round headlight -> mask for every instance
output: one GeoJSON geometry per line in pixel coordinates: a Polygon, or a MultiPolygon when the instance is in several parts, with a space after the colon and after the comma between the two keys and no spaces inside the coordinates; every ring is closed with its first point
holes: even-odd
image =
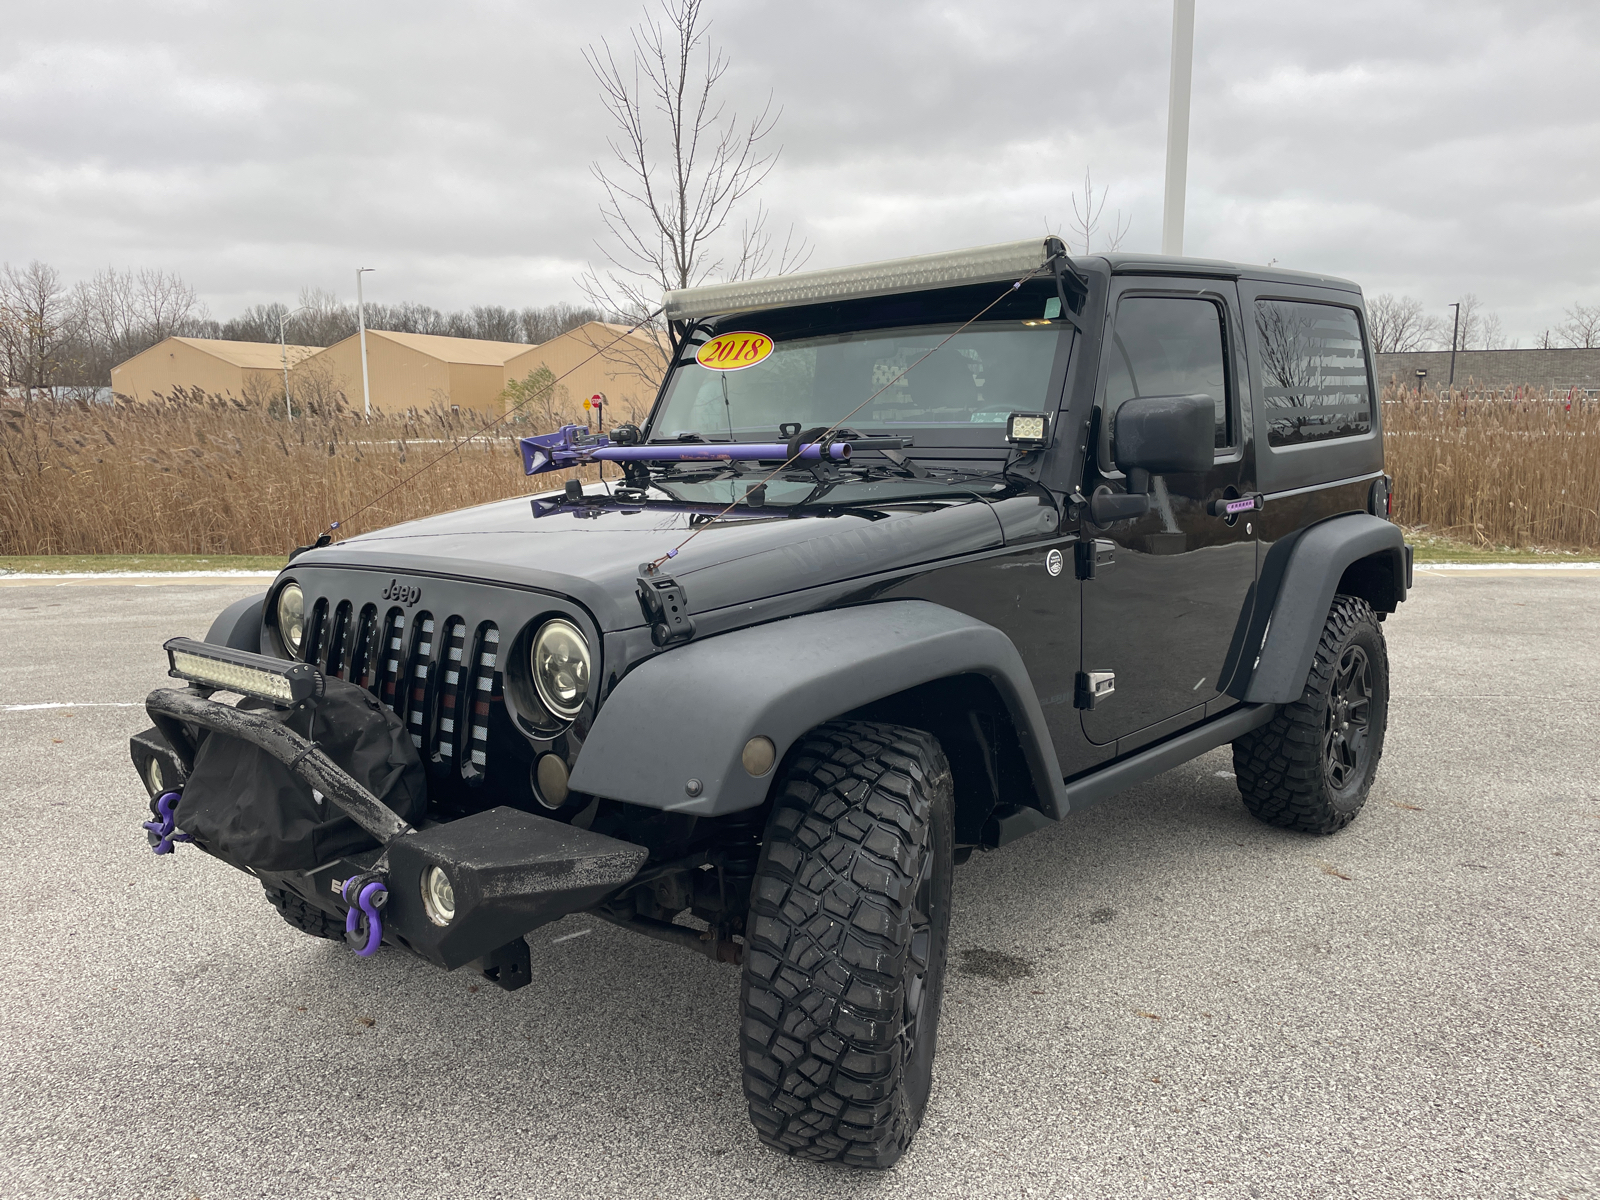
{"type": "Polygon", "coordinates": [[[586,640],[577,628],[566,620],[552,619],[540,629],[532,644],[530,655],[531,673],[540,699],[553,714],[565,718],[574,717],[580,710],[589,692],[591,669],[590,653],[586,640]]]}
{"type": "Polygon", "coordinates": [[[425,910],[430,920],[439,925],[446,925],[452,920],[456,912],[453,886],[447,874],[439,866],[430,866],[423,873],[421,887],[425,910]]]}
{"type": "Polygon", "coordinates": [[[147,765],[146,772],[146,778],[150,792],[154,795],[161,795],[164,791],[164,775],[160,759],[152,756],[147,765]]]}
{"type": "Polygon", "coordinates": [[[302,590],[297,584],[290,582],[278,594],[276,609],[277,627],[286,648],[292,656],[299,657],[304,639],[305,620],[304,601],[302,590]]]}

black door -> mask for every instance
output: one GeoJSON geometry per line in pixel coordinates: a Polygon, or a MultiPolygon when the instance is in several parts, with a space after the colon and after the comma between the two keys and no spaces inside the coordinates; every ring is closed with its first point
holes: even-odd
{"type": "Polygon", "coordinates": [[[1097,444],[1089,455],[1084,486],[1122,492],[1126,482],[1111,460],[1111,434],[1118,406],[1133,397],[1206,394],[1216,405],[1214,466],[1207,473],[1161,475],[1152,479],[1150,511],[1142,518],[1084,529],[1100,551],[1084,557],[1082,592],[1083,647],[1080,707],[1083,732],[1096,745],[1118,741],[1117,754],[1166,735],[1234,703],[1217,692],[1218,679],[1256,574],[1254,517],[1212,516],[1210,502],[1249,493],[1253,484],[1241,411],[1245,388],[1236,289],[1231,281],[1125,278],[1113,281],[1113,324],[1102,355],[1097,398],[1097,444]]]}

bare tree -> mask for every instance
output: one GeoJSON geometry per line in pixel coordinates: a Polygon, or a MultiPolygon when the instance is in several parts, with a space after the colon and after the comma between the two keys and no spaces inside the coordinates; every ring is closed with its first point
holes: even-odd
{"type": "MultiPolygon", "coordinates": [[[[605,40],[584,52],[619,134],[608,142],[615,162],[591,167],[605,194],[600,210],[611,244],[599,246],[606,264],[586,272],[579,282],[591,302],[632,324],[656,309],[661,292],[695,286],[715,278],[735,280],[760,276],[775,266],[780,274],[799,268],[808,252],[791,230],[780,249],[774,246],[765,209],[759,204],[734,237],[728,226],[736,208],[761,184],[776,164],[778,151],[765,149],[778,119],[770,97],[753,120],[743,120],[725,105],[719,88],[730,64],[724,53],[711,45],[703,0],[661,0],[660,19],[646,10],[642,23],[632,29],[632,59],[624,66],[605,40]]],[[[657,380],[665,370],[670,347],[663,337],[645,337],[625,342],[608,356],[645,381],[657,380]]]]}
{"type": "Polygon", "coordinates": [[[6,264],[0,271],[0,364],[6,385],[28,393],[64,384],[73,325],[69,294],[56,269],[35,260],[23,269],[6,264]]]}
{"type": "Polygon", "coordinates": [[[1448,331],[1442,330],[1438,318],[1427,315],[1421,301],[1408,296],[1395,297],[1392,293],[1385,293],[1367,301],[1368,326],[1374,353],[1403,353],[1427,350],[1448,341],[1448,331]]]}
{"type": "Polygon", "coordinates": [[[356,334],[358,325],[354,306],[341,302],[335,294],[324,289],[307,287],[302,289],[299,296],[301,311],[295,319],[294,329],[301,344],[327,346],[356,334]]]}
{"type": "MultiPolygon", "coordinates": [[[[1077,193],[1072,196],[1074,218],[1071,237],[1066,239],[1069,251],[1081,246],[1081,253],[1087,255],[1093,252],[1092,246],[1095,235],[1099,231],[1102,213],[1109,195],[1109,187],[1100,189],[1097,197],[1090,171],[1086,169],[1081,202],[1077,193]]],[[[1131,216],[1125,223],[1119,208],[1112,219],[1112,232],[1106,236],[1100,252],[1113,252],[1119,249],[1131,226],[1131,216]]]]}
{"type": "Polygon", "coordinates": [[[538,308],[525,308],[520,315],[520,340],[532,344],[540,344],[592,321],[616,320],[616,316],[593,306],[582,306],[561,302],[538,308]]]}
{"type": "Polygon", "coordinates": [[[1459,351],[1508,348],[1501,320],[1497,313],[1486,310],[1475,294],[1466,294],[1460,302],[1458,327],[1453,317],[1442,319],[1445,347],[1449,347],[1449,330],[1454,326],[1457,331],[1455,348],[1459,351]]]}
{"type": "Polygon", "coordinates": [[[1600,348],[1600,304],[1590,305],[1576,303],[1566,310],[1567,320],[1558,327],[1557,332],[1567,346],[1581,348],[1600,348]]]}
{"type": "Polygon", "coordinates": [[[204,319],[206,314],[195,290],[178,276],[161,270],[140,269],[135,278],[133,288],[136,319],[152,345],[170,336],[181,335],[198,319],[204,319]]]}

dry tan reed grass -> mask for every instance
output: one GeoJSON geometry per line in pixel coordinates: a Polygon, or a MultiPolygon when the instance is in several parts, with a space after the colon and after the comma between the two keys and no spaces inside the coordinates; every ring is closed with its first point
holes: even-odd
{"type": "Polygon", "coordinates": [[[506,423],[490,437],[469,441],[409,484],[402,482],[481,424],[481,418],[440,409],[364,420],[339,411],[304,413],[291,422],[260,407],[228,399],[187,395],[161,403],[84,404],[42,401],[6,405],[0,413],[0,465],[5,477],[0,509],[0,555],[172,553],[223,554],[281,554],[313,537],[396,485],[401,485],[342,529],[353,534],[433,513],[561,486],[566,474],[525,478],[515,439],[536,431],[527,424],[506,423]]]}
{"type": "Polygon", "coordinates": [[[1582,549],[1600,548],[1600,401],[1580,398],[1531,399],[1469,398],[1463,393],[1415,392],[1389,387],[1383,393],[1386,470],[1395,479],[1394,516],[1405,525],[1424,526],[1431,533],[1480,545],[1582,549]]]}
{"type": "MultiPolygon", "coordinates": [[[[479,419],[441,409],[365,421],[339,411],[311,412],[288,422],[278,414],[233,400],[188,395],[159,404],[91,405],[37,401],[4,406],[0,432],[4,486],[0,502],[0,555],[91,554],[282,554],[396,485],[469,433],[479,419]]],[[[1486,545],[1600,548],[1600,402],[1489,400],[1387,389],[1384,394],[1387,469],[1396,479],[1395,519],[1440,535],[1486,545]]],[[[566,476],[525,478],[514,439],[540,429],[508,423],[491,439],[474,440],[370,508],[344,530],[353,534],[433,513],[559,486],[566,476]]]]}

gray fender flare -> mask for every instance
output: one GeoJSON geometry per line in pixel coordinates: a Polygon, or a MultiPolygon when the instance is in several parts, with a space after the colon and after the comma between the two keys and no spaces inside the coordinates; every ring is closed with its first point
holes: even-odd
{"type": "Polygon", "coordinates": [[[1369,559],[1388,574],[1391,597],[1396,603],[1405,599],[1407,578],[1405,546],[1401,529],[1387,520],[1367,514],[1345,514],[1308,527],[1292,538],[1280,540],[1269,552],[1258,584],[1256,610],[1244,645],[1259,647],[1258,657],[1242,663],[1242,691],[1230,685],[1229,692],[1252,704],[1289,704],[1300,699],[1335,594],[1351,565],[1369,559]]]}
{"type": "Polygon", "coordinates": [[[1057,819],[1068,810],[1060,768],[1035,691],[1016,647],[1001,630],[943,606],[920,600],[901,600],[807,614],[705,638],[652,657],[628,673],[605,700],[579,754],[569,784],[574,790],[653,808],[709,816],[745,810],[763,804],[777,768],[755,778],[742,767],[742,750],[751,738],[764,735],[774,742],[779,763],[797,739],[814,727],[851,710],[936,679],[974,673],[991,680],[1009,710],[1046,816],[1057,819]]]}
{"type": "Polygon", "coordinates": [[[262,626],[266,592],[234,602],[223,610],[214,620],[204,639],[208,643],[256,653],[267,652],[262,643],[262,626]]]}

